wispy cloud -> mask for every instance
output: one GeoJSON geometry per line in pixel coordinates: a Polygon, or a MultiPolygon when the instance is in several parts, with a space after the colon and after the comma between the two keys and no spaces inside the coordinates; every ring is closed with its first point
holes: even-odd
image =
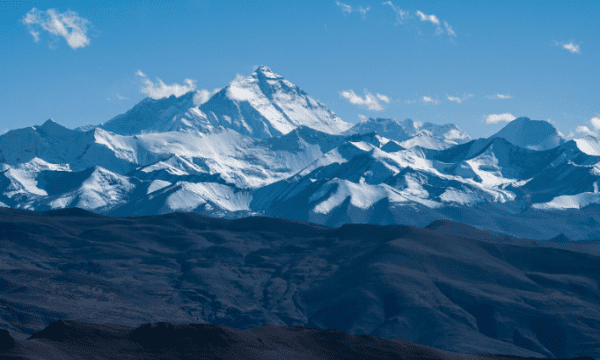
{"type": "Polygon", "coordinates": [[[456,37],[456,35],[451,26],[445,21],[444,20],[444,25],[446,29],[448,35],[456,37]]]}
{"type": "MultiPolygon", "coordinates": [[[[576,130],[575,128],[575,133],[579,133],[585,135],[590,135],[598,138],[599,137],[600,127],[600,117],[598,117],[600,116],[594,117],[588,121],[588,125],[577,126],[576,130]]],[[[574,134],[570,134],[570,137],[574,137],[574,134]]]]}
{"type": "Polygon", "coordinates": [[[497,93],[498,94],[486,96],[486,98],[491,99],[509,99],[513,98],[513,97],[509,95],[505,95],[497,93]]]}
{"type": "Polygon", "coordinates": [[[427,15],[420,11],[417,11],[416,13],[418,17],[419,17],[421,21],[428,21],[433,23],[434,24],[439,25],[440,23],[439,19],[434,15],[427,15]]]}
{"type": "Polygon", "coordinates": [[[63,13],[58,12],[54,9],[49,9],[46,11],[40,10],[36,8],[32,8],[21,21],[27,26],[36,43],[40,40],[40,32],[35,30],[37,29],[46,31],[55,36],[62,36],[71,48],[75,49],[89,45],[90,41],[86,35],[90,22],[86,19],[79,17],[76,12],[71,11],[67,11],[63,13]]]}
{"type": "MultiPolygon", "coordinates": [[[[432,14],[430,15],[425,14],[421,11],[417,11],[416,14],[420,19],[421,21],[426,22],[430,22],[436,26],[435,34],[438,35],[442,34],[444,31],[442,28],[442,22],[437,16],[432,14]]],[[[452,28],[447,21],[443,21],[443,24],[446,30],[447,35],[451,38],[457,36],[452,28]]]]}
{"type": "MultiPolygon", "coordinates": [[[[415,14],[422,21],[426,22],[430,22],[436,26],[435,34],[439,35],[443,33],[442,24],[445,26],[446,32],[451,39],[451,42],[454,42],[451,38],[457,36],[455,32],[452,28],[447,21],[441,21],[437,16],[432,14],[428,15],[419,10],[417,10],[415,14]]],[[[382,3],[382,5],[389,5],[396,15],[397,20],[397,24],[402,24],[407,19],[411,18],[409,11],[403,10],[393,4],[392,1],[387,1],[382,3]]]]}
{"type": "Polygon", "coordinates": [[[579,45],[575,45],[571,42],[572,43],[564,44],[563,43],[563,48],[573,53],[580,53],[580,49],[579,45]]]}
{"type": "Polygon", "coordinates": [[[571,42],[570,43],[562,45],[563,49],[565,49],[571,52],[571,53],[575,53],[579,54],[580,52],[580,46],[578,45],[576,45],[571,42]]]}
{"type": "Polygon", "coordinates": [[[145,94],[154,99],[158,99],[174,95],[178,97],[188,92],[196,89],[196,85],[194,80],[189,79],[185,79],[184,82],[185,85],[176,84],[167,85],[161,80],[157,78],[158,83],[153,82],[142,72],[139,69],[136,73],[137,76],[141,77],[143,82],[144,86],[140,91],[145,94]]]}
{"type": "Polygon", "coordinates": [[[384,102],[389,104],[390,102],[390,98],[388,96],[381,94],[377,93],[376,95],[378,99],[384,102]]]}
{"type": "Polygon", "coordinates": [[[384,109],[382,105],[379,102],[378,98],[381,99],[381,95],[389,100],[386,95],[377,94],[377,97],[371,94],[365,88],[364,92],[366,96],[363,98],[356,94],[351,90],[343,91],[339,94],[350,101],[350,103],[365,107],[370,110],[375,111],[383,111],[384,109]]]}
{"type": "Polygon", "coordinates": [[[122,100],[128,100],[128,98],[120,95],[121,94],[116,93],[116,95],[115,95],[117,99],[122,100]]]}
{"type": "Polygon", "coordinates": [[[436,32],[435,30],[436,35],[440,35],[443,31],[440,25],[440,22],[438,18],[434,15],[427,15],[420,11],[415,12],[422,22],[423,21],[430,22],[436,25],[436,32]]]}
{"type": "Polygon", "coordinates": [[[433,99],[432,98],[427,96],[423,96],[422,100],[423,102],[423,103],[427,104],[429,103],[438,104],[438,101],[433,99]]]}
{"type": "Polygon", "coordinates": [[[559,46],[564,49],[567,50],[572,53],[580,54],[580,45],[578,44],[576,44],[572,41],[568,42],[570,43],[562,42],[558,42],[553,40],[554,45],[559,46]]]}
{"type": "Polygon", "coordinates": [[[341,8],[343,13],[346,14],[350,14],[354,12],[361,13],[364,17],[366,14],[370,9],[370,7],[363,8],[362,6],[352,6],[336,1],[336,4],[341,8]]]}
{"type": "Polygon", "coordinates": [[[446,94],[448,100],[453,101],[451,102],[456,102],[460,104],[464,101],[468,100],[469,99],[475,95],[471,94],[462,95],[464,96],[461,98],[453,96],[446,94]]]}
{"type": "Polygon", "coordinates": [[[194,106],[198,106],[208,101],[213,95],[221,90],[221,89],[217,88],[212,91],[207,91],[209,90],[204,89],[197,91],[193,98],[193,100],[194,106]]]}
{"type": "Polygon", "coordinates": [[[491,114],[483,117],[486,124],[496,124],[502,122],[510,122],[516,119],[517,118],[513,115],[509,113],[505,113],[501,114],[491,114]]]}
{"type": "Polygon", "coordinates": [[[408,11],[405,11],[394,5],[391,1],[387,1],[382,4],[383,5],[389,5],[396,14],[397,24],[402,24],[404,20],[408,17],[409,13],[408,11]]]}

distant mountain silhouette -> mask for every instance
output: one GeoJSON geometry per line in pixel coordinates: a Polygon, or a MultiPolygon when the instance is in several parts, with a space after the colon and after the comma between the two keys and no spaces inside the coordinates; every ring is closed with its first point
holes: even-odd
{"type": "Polygon", "coordinates": [[[572,242],[572,240],[568,238],[568,237],[561,233],[557,236],[549,240],[550,241],[559,243],[563,243],[572,242]]]}

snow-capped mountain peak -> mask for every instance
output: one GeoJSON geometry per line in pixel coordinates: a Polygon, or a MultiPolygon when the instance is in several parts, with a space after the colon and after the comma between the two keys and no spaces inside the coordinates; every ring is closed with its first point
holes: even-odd
{"type": "Polygon", "coordinates": [[[48,119],[41,125],[33,126],[32,129],[39,132],[39,131],[43,132],[47,134],[53,134],[55,135],[69,133],[71,130],[59,124],[52,119],[48,119]]]}
{"type": "Polygon", "coordinates": [[[261,65],[256,69],[254,73],[258,76],[262,76],[266,78],[273,79],[283,79],[283,77],[279,75],[274,73],[270,68],[264,65],[261,65]]]}
{"type": "Polygon", "coordinates": [[[521,117],[510,122],[502,129],[491,137],[499,137],[505,139],[514,145],[533,150],[541,151],[551,149],[565,143],[565,140],[554,126],[547,121],[541,120],[532,120],[525,117],[521,117]]]}
{"type": "MultiPolygon", "coordinates": [[[[219,126],[232,129],[244,135],[264,139],[286,134],[300,126],[306,126],[330,134],[339,134],[353,125],[343,121],[324,105],[311,98],[301,89],[262,64],[250,75],[245,77],[240,75],[226,86],[206,100],[204,92],[193,91],[178,97],[173,96],[161,99],[146,98],[129,111],[112,119],[99,127],[120,135],[133,135],[145,133],[155,133],[182,130],[206,131],[219,126]]],[[[90,130],[89,126],[79,130],[90,130]]]]}

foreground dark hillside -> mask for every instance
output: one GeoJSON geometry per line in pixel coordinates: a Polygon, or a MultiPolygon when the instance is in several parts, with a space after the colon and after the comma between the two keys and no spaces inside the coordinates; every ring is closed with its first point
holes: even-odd
{"type": "MultiPolygon", "coordinates": [[[[401,340],[391,340],[363,335],[353,335],[334,330],[311,329],[298,326],[291,327],[267,325],[246,330],[219,325],[197,324],[148,323],[135,328],[106,324],[102,325],[59,320],[25,340],[16,341],[4,332],[0,332],[0,358],[5,359],[91,359],[105,360],[114,359],[181,359],[270,359],[371,360],[395,359],[418,360],[453,360],[459,358],[463,360],[527,360],[503,355],[484,355],[460,354],[443,351],[401,340]]],[[[594,360],[590,357],[579,357],[572,360],[594,360]]]]}
{"type": "Polygon", "coordinates": [[[266,324],[340,330],[352,334],[404,340],[453,352],[549,357],[600,356],[600,272],[598,244],[553,243],[529,240],[505,239],[453,222],[436,222],[427,229],[405,226],[348,225],[334,228],[275,218],[217,219],[186,213],[126,218],[107,217],[76,209],[40,212],[0,208],[0,328],[8,329],[12,335],[21,340],[60,318],[85,322],[137,326],[148,322],[205,323],[248,329],[266,324]]]}

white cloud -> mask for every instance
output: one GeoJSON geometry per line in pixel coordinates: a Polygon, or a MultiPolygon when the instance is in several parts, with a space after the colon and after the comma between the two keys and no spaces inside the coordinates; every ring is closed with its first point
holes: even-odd
{"type": "Polygon", "coordinates": [[[572,53],[580,53],[580,49],[579,45],[576,45],[571,42],[572,43],[564,44],[562,46],[563,48],[571,52],[572,53]]]}
{"type": "Polygon", "coordinates": [[[363,15],[364,16],[370,9],[370,7],[364,8],[361,6],[352,7],[352,6],[336,1],[336,4],[341,7],[343,13],[347,14],[351,14],[353,12],[357,12],[363,15]]]}
{"type": "MultiPolygon", "coordinates": [[[[440,19],[436,16],[432,14],[430,15],[425,14],[421,11],[417,11],[416,14],[420,19],[422,21],[426,22],[430,22],[436,26],[435,34],[438,35],[442,34],[444,31],[442,28],[440,19]]],[[[452,28],[447,21],[443,21],[444,26],[448,35],[451,39],[452,43],[452,37],[456,37],[456,34],[452,28]]]]}
{"type": "Polygon", "coordinates": [[[358,116],[360,120],[360,122],[364,122],[368,121],[368,120],[367,116],[366,116],[359,114],[358,115],[358,116]]]}
{"type": "MultiPolygon", "coordinates": [[[[600,117],[594,117],[588,121],[589,125],[587,126],[583,125],[581,126],[577,126],[575,130],[575,133],[580,133],[584,135],[590,135],[596,137],[600,137],[599,133],[600,131],[600,117]]],[[[573,136],[570,137],[574,137],[574,134],[569,134],[573,136]]]]}
{"type": "Polygon", "coordinates": [[[504,121],[505,122],[510,122],[516,119],[517,118],[513,115],[509,113],[504,113],[502,114],[491,114],[484,117],[484,120],[486,124],[496,124],[504,121]]]}
{"type": "Polygon", "coordinates": [[[459,103],[459,104],[475,96],[472,94],[467,94],[462,96],[462,98],[457,97],[446,94],[448,100],[459,103]]]}
{"type": "Polygon", "coordinates": [[[390,98],[388,96],[381,94],[377,93],[376,95],[378,99],[384,102],[389,104],[390,102],[390,98]]]}
{"type": "Polygon", "coordinates": [[[505,95],[497,93],[498,94],[487,96],[486,97],[486,98],[491,99],[510,99],[513,97],[509,95],[505,95]]]}
{"type": "Polygon", "coordinates": [[[382,105],[379,102],[378,98],[370,93],[368,93],[366,89],[364,91],[365,95],[365,99],[355,94],[353,90],[343,91],[339,94],[350,101],[350,103],[365,107],[370,110],[375,111],[383,111],[384,109],[382,105]]]}
{"type": "Polygon", "coordinates": [[[422,21],[428,21],[433,23],[434,24],[439,25],[440,23],[439,19],[434,15],[427,15],[420,11],[417,11],[416,13],[422,21]]]}
{"type": "Polygon", "coordinates": [[[438,104],[438,101],[433,99],[432,98],[427,96],[423,96],[422,101],[425,103],[431,103],[438,104]]]}
{"type": "Polygon", "coordinates": [[[455,33],[450,25],[445,21],[444,20],[444,24],[448,35],[456,37],[456,33],[455,33]]]}
{"type": "Polygon", "coordinates": [[[153,83],[145,74],[138,70],[137,75],[143,78],[144,87],[140,91],[148,95],[149,98],[158,99],[174,95],[178,97],[188,92],[192,91],[196,89],[195,81],[190,79],[185,79],[184,82],[185,85],[176,84],[167,85],[161,80],[157,78],[158,82],[157,84],[153,83]]]}
{"type": "Polygon", "coordinates": [[[594,129],[595,131],[599,131],[600,129],[600,117],[594,117],[589,121],[591,125],[594,129]]]}
{"type": "Polygon", "coordinates": [[[30,29],[30,32],[33,37],[34,37],[34,41],[37,42],[40,40],[39,36],[39,32],[33,31],[35,30],[30,29]]]}
{"type": "Polygon", "coordinates": [[[402,24],[405,19],[408,15],[408,11],[405,11],[394,5],[391,1],[387,1],[387,2],[382,3],[382,5],[389,5],[396,14],[397,22],[397,24],[402,24]]]}
{"type": "Polygon", "coordinates": [[[338,1],[337,0],[336,4],[341,7],[343,12],[349,14],[352,12],[352,7],[349,5],[341,3],[338,1]]]}
{"type": "Polygon", "coordinates": [[[198,92],[194,95],[193,100],[194,106],[198,106],[204,103],[210,99],[214,94],[221,90],[221,89],[217,88],[212,91],[212,92],[205,89],[197,91],[198,92]]]}
{"type": "Polygon", "coordinates": [[[88,20],[77,16],[77,12],[67,11],[63,13],[59,13],[54,9],[50,9],[43,11],[33,7],[22,20],[22,21],[28,28],[35,42],[39,42],[39,33],[34,30],[40,28],[47,31],[52,35],[64,37],[70,47],[75,49],[89,45],[89,39],[86,35],[88,25],[90,24],[88,20]]]}
{"type": "Polygon", "coordinates": [[[575,45],[572,41],[568,43],[564,42],[558,42],[553,40],[554,44],[557,46],[559,46],[564,49],[570,51],[568,52],[580,54],[580,45],[576,44],[575,45]]]}
{"type": "Polygon", "coordinates": [[[116,94],[116,98],[120,100],[128,100],[128,98],[124,97],[117,93],[116,94]]]}
{"type": "Polygon", "coordinates": [[[593,136],[595,135],[593,131],[592,131],[586,126],[577,126],[575,130],[575,133],[581,133],[585,135],[589,135],[593,136]]]}

